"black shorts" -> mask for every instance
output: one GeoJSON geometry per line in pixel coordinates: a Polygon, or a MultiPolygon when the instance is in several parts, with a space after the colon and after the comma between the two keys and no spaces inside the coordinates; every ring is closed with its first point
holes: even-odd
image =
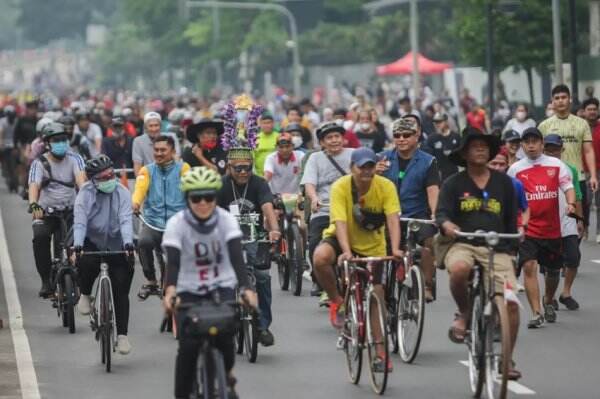
{"type": "MultiPolygon", "coordinates": [[[[425,240],[429,238],[433,238],[438,231],[437,227],[433,225],[427,224],[422,224],[419,230],[412,233],[413,237],[416,241],[417,244],[423,246],[425,240]]],[[[407,226],[408,222],[401,222],[401,248],[404,248],[406,244],[407,232],[407,226]]]]}
{"type": "Polygon", "coordinates": [[[521,267],[527,262],[533,260],[537,261],[539,265],[550,271],[558,271],[563,267],[562,250],[562,239],[543,239],[528,237],[526,236],[524,240],[519,247],[519,267],[521,267]]]}
{"type": "MultiPolygon", "coordinates": [[[[334,250],[335,254],[336,264],[337,266],[337,259],[343,252],[339,243],[336,237],[327,237],[322,240],[319,245],[326,243],[331,246],[334,250]]],[[[382,283],[383,281],[383,264],[377,264],[373,269],[373,279],[375,284],[382,283]]],[[[353,253],[357,257],[365,257],[357,253],[353,253]]]]}
{"type": "Polygon", "coordinates": [[[563,265],[568,268],[578,268],[580,264],[581,258],[581,254],[579,246],[579,237],[576,235],[570,235],[572,236],[562,237],[562,247],[563,265]]]}

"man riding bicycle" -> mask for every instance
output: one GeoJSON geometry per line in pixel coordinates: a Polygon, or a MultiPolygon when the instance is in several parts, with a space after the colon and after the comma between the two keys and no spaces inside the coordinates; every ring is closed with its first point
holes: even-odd
{"type": "MultiPolygon", "coordinates": [[[[399,258],[403,256],[400,246],[400,228],[398,215],[400,206],[394,185],[387,179],[375,174],[377,156],[371,149],[363,148],[353,151],[351,158],[351,175],[345,176],[336,181],[331,188],[330,226],[323,232],[323,239],[315,250],[314,263],[317,280],[330,297],[330,321],[335,328],[342,328],[344,316],[342,306],[343,298],[337,288],[334,267],[355,256],[374,257],[386,257],[386,238],[384,228],[385,224],[390,237],[392,255],[399,258]]],[[[376,294],[383,299],[382,274],[382,265],[377,265],[374,274],[376,294]]],[[[382,364],[378,367],[386,367],[382,364]]],[[[392,368],[390,363],[387,367],[392,368]]]]}
{"type": "Polygon", "coordinates": [[[301,166],[304,153],[301,151],[294,150],[291,133],[282,133],[277,138],[277,151],[267,156],[264,165],[264,179],[268,182],[273,194],[291,193],[298,193],[300,189],[299,182],[301,170],[301,166]]]}
{"type": "Polygon", "coordinates": [[[154,148],[153,144],[155,139],[160,136],[168,136],[172,138],[176,156],[178,157],[180,153],[180,146],[176,135],[172,133],[161,133],[161,127],[162,117],[156,112],[149,112],[144,115],[144,134],[135,138],[132,145],[132,156],[134,171],[136,176],[139,174],[142,167],[151,163],[154,161],[154,148]]]}
{"type": "MultiPolygon", "coordinates": [[[[402,205],[402,217],[430,220],[435,213],[439,193],[440,177],[436,159],[431,155],[419,149],[419,135],[416,124],[410,118],[402,118],[395,121],[392,126],[395,149],[386,151],[381,155],[385,158],[377,163],[376,172],[382,175],[395,183],[400,201],[402,205]]],[[[425,279],[425,299],[429,302],[433,300],[433,294],[432,290],[434,269],[433,246],[433,237],[436,232],[436,227],[429,225],[422,225],[416,235],[416,242],[423,247],[421,254],[421,265],[425,279]]],[[[402,223],[402,229],[406,229],[406,224],[402,223]]]]}
{"type": "Polygon", "coordinates": [[[138,241],[139,255],[144,275],[147,281],[140,289],[138,297],[143,300],[147,299],[149,295],[158,295],[161,290],[157,281],[154,263],[154,250],[160,248],[163,233],[159,230],[164,229],[169,218],[185,207],[185,199],[179,184],[181,178],[190,168],[187,163],[175,160],[175,144],[173,138],[169,136],[158,136],[153,141],[154,162],[142,167],[139,171],[132,196],[133,212],[137,214],[141,211],[145,220],[140,229],[138,241]]]}
{"type": "MultiPolygon", "coordinates": [[[[121,254],[107,256],[103,258],[107,263],[114,297],[118,352],[124,355],[131,351],[131,346],[127,337],[129,317],[129,293],[134,272],[133,266],[129,261],[134,255],[131,200],[129,191],[119,183],[114,171],[112,162],[106,155],[102,154],[87,161],[85,168],[85,172],[90,180],[81,188],[75,200],[73,232],[74,240],[74,256],[90,251],[128,251],[128,256],[121,254]]],[[[81,314],[86,315],[91,312],[90,296],[94,282],[100,271],[101,257],[91,255],[79,258],[78,265],[81,287],[81,294],[77,308],[81,314]]]]}
{"type": "MultiPolygon", "coordinates": [[[[500,143],[496,136],[488,135],[469,127],[463,134],[463,142],[450,157],[459,165],[467,169],[454,175],[444,182],[441,189],[436,214],[436,219],[444,235],[455,239],[445,256],[444,261],[450,276],[450,290],[458,308],[455,320],[449,331],[449,337],[453,342],[462,343],[465,338],[469,308],[468,291],[470,275],[476,262],[480,264],[488,271],[488,251],[485,241],[456,238],[455,231],[474,232],[478,230],[501,233],[517,233],[517,198],[513,184],[507,175],[488,168],[488,162],[495,157],[500,148],[500,143]]],[[[495,287],[497,295],[502,295],[506,281],[515,289],[517,284],[510,252],[515,250],[503,242],[496,247],[497,252],[494,257],[495,287]]],[[[510,300],[507,305],[509,314],[511,337],[511,352],[515,345],[519,324],[519,306],[510,300]]],[[[521,373],[509,365],[509,379],[515,380],[521,378],[521,373]]]]}
{"type": "MultiPolygon", "coordinates": [[[[167,255],[167,273],[165,285],[164,307],[171,312],[176,295],[181,303],[196,303],[211,297],[211,291],[218,290],[221,301],[234,301],[236,285],[249,306],[256,308],[257,304],[256,294],[250,285],[242,252],[242,234],[238,222],[231,214],[217,206],[217,193],[222,187],[221,177],[217,172],[207,167],[196,167],[187,172],[181,180],[181,188],[186,198],[186,208],[175,214],[167,224],[162,243],[167,255]]],[[[175,398],[188,398],[193,384],[200,342],[183,334],[179,338],[179,347],[176,360],[175,379],[175,398]]],[[[216,342],[217,347],[223,355],[230,389],[228,398],[237,398],[234,387],[235,379],[232,373],[235,359],[233,335],[218,335],[216,342]]],[[[177,322],[182,322],[184,315],[180,315],[177,322]]]]}
{"type": "MultiPolygon", "coordinates": [[[[51,271],[52,260],[51,247],[51,239],[60,231],[60,224],[56,219],[44,217],[49,210],[67,211],[67,214],[72,209],[76,194],[75,187],[81,188],[86,180],[84,169],[84,161],[80,156],[68,150],[69,144],[67,135],[62,124],[52,123],[45,127],[42,133],[45,145],[50,149],[33,161],[29,175],[29,211],[33,217],[33,249],[36,267],[42,281],[42,286],[38,294],[44,298],[52,295],[53,289],[49,280],[51,271]]],[[[71,220],[67,220],[67,225],[71,225],[71,220]]]]}

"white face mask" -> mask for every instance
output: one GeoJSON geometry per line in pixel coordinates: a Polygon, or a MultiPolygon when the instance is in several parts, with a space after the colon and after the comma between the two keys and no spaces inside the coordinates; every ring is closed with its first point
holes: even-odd
{"type": "Polygon", "coordinates": [[[526,112],[522,111],[517,111],[515,114],[517,120],[522,121],[524,121],[527,115],[526,112]]]}
{"type": "Polygon", "coordinates": [[[546,113],[546,117],[550,118],[551,117],[554,115],[554,111],[552,110],[547,110],[546,113]]]}
{"type": "Polygon", "coordinates": [[[302,144],[303,142],[302,138],[297,136],[293,136],[291,140],[293,145],[295,149],[299,148],[302,144]]]}
{"type": "Polygon", "coordinates": [[[370,126],[372,126],[368,123],[361,123],[360,126],[360,130],[364,132],[368,131],[370,130],[370,126]]]}
{"type": "Polygon", "coordinates": [[[342,119],[336,119],[335,122],[337,125],[342,126],[343,126],[344,122],[344,120],[342,119]]]}

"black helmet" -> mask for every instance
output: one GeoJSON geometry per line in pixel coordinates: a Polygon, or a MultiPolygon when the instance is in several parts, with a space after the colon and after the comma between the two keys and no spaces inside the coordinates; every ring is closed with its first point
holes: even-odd
{"type": "Polygon", "coordinates": [[[346,131],[343,126],[341,126],[334,122],[325,122],[317,129],[316,133],[318,140],[322,140],[327,134],[333,132],[337,132],[343,135],[344,135],[346,131]]]}
{"type": "Polygon", "coordinates": [[[48,140],[52,137],[63,135],[66,136],[67,134],[64,126],[62,123],[52,122],[42,128],[42,136],[44,140],[48,140]]]}
{"type": "Polygon", "coordinates": [[[303,130],[303,129],[301,125],[297,123],[290,123],[285,127],[284,132],[292,133],[290,132],[302,132],[303,130]]]}
{"type": "Polygon", "coordinates": [[[111,159],[107,156],[101,153],[100,155],[88,160],[85,166],[85,171],[88,178],[89,179],[101,172],[108,169],[113,167],[113,163],[111,159]]]}
{"type": "Polygon", "coordinates": [[[114,116],[116,117],[112,118],[112,125],[115,126],[123,126],[125,123],[125,119],[121,116],[114,116]]]}
{"type": "Polygon", "coordinates": [[[70,115],[63,115],[65,116],[61,116],[57,121],[57,122],[62,124],[65,126],[71,126],[71,127],[75,125],[75,118],[70,115]]]}

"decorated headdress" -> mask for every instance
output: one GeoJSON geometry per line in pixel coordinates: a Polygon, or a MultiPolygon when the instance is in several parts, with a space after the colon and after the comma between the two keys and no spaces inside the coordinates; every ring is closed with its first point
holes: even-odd
{"type": "Polygon", "coordinates": [[[222,148],[229,153],[227,156],[228,160],[252,160],[252,152],[257,145],[258,120],[263,111],[263,107],[253,102],[249,96],[245,94],[235,97],[234,101],[229,102],[225,105],[222,113],[224,121],[224,132],[221,138],[222,148]]]}

